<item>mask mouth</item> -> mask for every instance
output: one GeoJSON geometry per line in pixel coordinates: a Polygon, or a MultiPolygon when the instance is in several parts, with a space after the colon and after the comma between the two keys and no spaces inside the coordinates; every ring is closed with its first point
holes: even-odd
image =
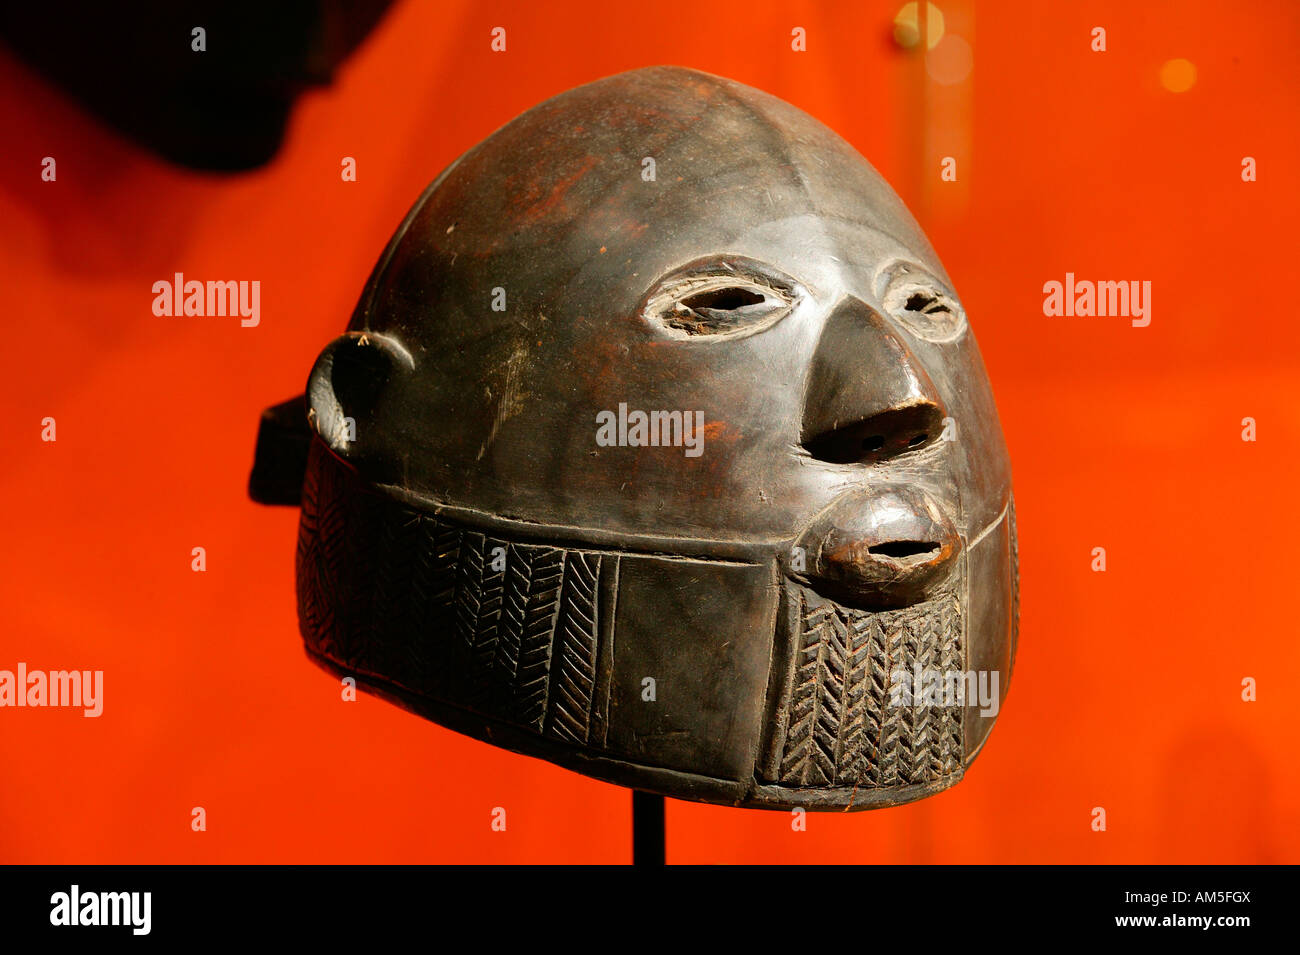
{"type": "Polygon", "coordinates": [[[888,485],[850,490],[814,518],[799,537],[791,553],[799,556],[787,568],[788,575],[823,595],[858,609],[895,609],[923,601],[944,585],[961,550],[960,536],[939,505],[925,490],[909,485],[888,485]]]}
{"type": "Polygon", "coordinates": [[[877,557],[882,556],[901,561],[920,559],[941,549],[941,543],[933,541],[895,540],[867,546],[869,554],[877,557]]]}

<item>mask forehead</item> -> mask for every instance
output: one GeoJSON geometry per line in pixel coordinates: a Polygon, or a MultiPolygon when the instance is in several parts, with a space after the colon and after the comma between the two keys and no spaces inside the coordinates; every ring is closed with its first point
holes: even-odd
{"type": "Polygon", "coordinates": [[[801,228],[838,220],[867,224],[932,257],[926,239],[900,201],[861,155],[825,126],[786,103],[730,81],[685,70],[653,69],[614,77],[573,90],[527,112],[459,159],[415,211],[407,233],[420,237],[418,242],[395,241],[391,258],[363,302],[359,320],[399,322],[417,284],[426,306],[446,312],[477,312],[481,289],[505,282],[529,305],[571,308],[619,297],[619,282],[638,295],[647,278],[697,256],[702,248],[720,248],[760,226],[801,218],[801,228]]]}

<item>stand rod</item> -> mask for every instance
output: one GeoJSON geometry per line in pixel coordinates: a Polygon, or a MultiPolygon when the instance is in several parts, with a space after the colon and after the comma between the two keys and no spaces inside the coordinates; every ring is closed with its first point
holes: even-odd
{"type": "Polygon", "coordinates": [[[665,862],[665,833],[664,796],[633,790],[632,795],[633,829],[633,864],[637,866],[663,866],[665,862]]]}

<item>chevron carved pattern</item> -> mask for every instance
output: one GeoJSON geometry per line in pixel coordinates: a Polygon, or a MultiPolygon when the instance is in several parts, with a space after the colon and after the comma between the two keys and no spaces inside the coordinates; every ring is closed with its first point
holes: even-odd
{"type": "Polygon", "coordinates": [[[843,706],[845,641],[842,621],[831,606],[809,590],[798,593],[803,623],[802,643],[797,650],[787,743],[781,766],[782,778],[800,786],[822,786],[830,784],[834,777],[843,706]]]}
{"type": "Polygon", "coordinates": [[[545,731],[547,735],[581,744],[588,743],[596,679],[596,665],[599,639],[598,590],[601,556],[577,552],[566,563],[557,642],[545,731]]]}
{"type": "Polygon", "coordinates": [[[599,584],[602,562],[618,557],[508,540],[485,534],[442,516],[419,512],[367,491],[351,471],[315,445],[304,485],[297,554],[300,627],[311,650],[359,673],[379,675],[408,691],[431,695],[540,734],[577,744],[588,744],[599,679],[597,664],[602,632],[609,629],[599,584]]]}
{"type": "Polygon", "coordinates": [[[963,760],[961,709],[944,698],[912,697],[914,673],[956,677],[963,669],[962,623],[955,595],[946,592],[913,607],[873,613],[849,608],[824,599],[800,584],[786,584],[787,598],[796,609],[796,651],[777,781],[785,786],[838,786],[891,787],[924,783],[959,770],[963,760]],[[900,672],[908,677],[907,685],[895,681],[900,672]]]}

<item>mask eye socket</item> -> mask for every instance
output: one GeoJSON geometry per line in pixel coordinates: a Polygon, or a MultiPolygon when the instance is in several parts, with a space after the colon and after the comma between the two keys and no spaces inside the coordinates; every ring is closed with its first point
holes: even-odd
{"type": "Polygon", "coordinates": [[[673,339],[717,338],[730,339],[751,335],[770,327],[791,311],[800,293],[792,279],[761,263],[734,257],[723,260],[710,260],[692,263],[661,278],[644,297],[640,310],[641,318],[673,339]]]}
{"type": "Polygon", "coordinates": [[[965,312],[953,293],[935,278],[918,267],[900,263],[892,267],[886,274],[881,304],[890,316],[919,338],[936,343],[950,342],[958,338],[965,332],[967,325],[965,312]]]}

